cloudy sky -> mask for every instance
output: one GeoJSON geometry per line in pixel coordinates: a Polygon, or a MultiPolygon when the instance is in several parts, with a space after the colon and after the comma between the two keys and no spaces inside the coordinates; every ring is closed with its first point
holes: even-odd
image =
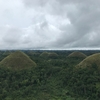
{"type": "Polygon", "coordinates": [[[93,49],[100,48],[100,0],[0,0],[0,49],[93,49]]]}

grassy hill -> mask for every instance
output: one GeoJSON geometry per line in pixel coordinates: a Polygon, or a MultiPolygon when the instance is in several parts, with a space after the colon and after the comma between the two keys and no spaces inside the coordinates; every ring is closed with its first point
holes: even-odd
{"type": "Polygon", "coordinates": [[[48,57],[49,53],[48,52],[44,52],[39,55],[42,57],[48,57]]]}
{"type": "Polygon", "coordinates": [[[48,57],[51,58],[58,58],[58,54],[54,52],[50,52],[52,53],[49,53],[48,57]]]}
{"type": "Polygon", "coordinates": [[[1,67],[5,67],[15,69],[21,69],[25,68],[34,67],[36,66],[36,63],[29,58],[26,54],[20,51],[15,51],[17,52],[12,53],[1,61],[0,64],[1,67]]]}
{"type": "Polygon", "coordinates": [[[86,58],[87,57],[84,53],[75,51],[76,52],[73,52],[67,56],[70,58],[86,58]]]}
{"type": "Polygon", "coordinates": [[[54,52],[44,52],[40,54],[40,57],[48,58],[52,58],[50,59],[54,58],[58,58],[58,54],[54,52]]]}
{"type": "Polygon", "coordinates": [[[95,53],[97,54],[94,54],[90,56],[89,56],[86,58],[81,62],[76,66],[78,67],[84,68],[88,67],[92,67],[94,65],[98,66],[100,70],[100,53],[95,53]]]}

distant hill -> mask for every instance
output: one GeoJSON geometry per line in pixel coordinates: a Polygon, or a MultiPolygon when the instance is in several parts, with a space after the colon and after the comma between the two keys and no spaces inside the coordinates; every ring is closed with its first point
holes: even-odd
{"type": "Polygon", "coordinates": [[[36,63],[29,58],[26,54],[20,51],[15,51],[17,52],[12,53],[3,59],[0,63],[0,67],[5,67],[13,69],[22,69],[31,67],[35,67],[36,65],[36,63]]]}
{"type": "Polygon", "coordinates": [[[75,52],[72,53],[67,56],[70,58],[86,58],[87,57],[84,53],[75,51],[75,52]]]}
{"type": "Polygon", "coordinates": [[[54,52],[50,52],[52,53],[49,53],[48,57],[51,58],[55,58],[53,59],[58,58],[58,54],[54,52]]]}
{"type": "Polygon", "coordinates": [[[98,66],[99,70],[100,68],[100,53],[95,53],[97,54],[94,54],[90,56],[89,56],[86,58],[76,66],[79,67],[84,68],[88,67],[92,67],[93,65],[95,66],[93,67],[98,66]]]}
{"type": "Polygon", "coordinates": [[[44,52],[40,54],[41,57],[54,59],[57,58],[58,58],[58,54],[54,52],[44,52]]]}
{"type": "Polygon", "coordinates": [[[39,55],[42,57],[48,57],[49,53],[48,52],[44,52],[39,55]]]}

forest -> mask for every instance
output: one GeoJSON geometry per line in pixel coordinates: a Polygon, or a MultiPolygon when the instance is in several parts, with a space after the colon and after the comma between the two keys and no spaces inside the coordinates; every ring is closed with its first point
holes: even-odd
{"type": "Polygon", "coordinates": [[[21,50],[14,54],[12,53],[17,52],[14,50],[4,50],[0,51],[0,100],[99,100],[100,98],[100,64],[99,66],[100,58],[100,51],[98,50],[47,50],[21,50]],[[16,58],[15,60],[13,59],[16,58]]]}

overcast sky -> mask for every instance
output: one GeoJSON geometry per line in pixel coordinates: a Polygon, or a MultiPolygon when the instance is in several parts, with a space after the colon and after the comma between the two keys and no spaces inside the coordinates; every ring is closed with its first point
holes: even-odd
{"type": "Polygon", "coordinates": [[[0,49],[87,49],[91,48],[95,49],[96,48],[100,48],[100,0],[0,0],[0,49]]]}

